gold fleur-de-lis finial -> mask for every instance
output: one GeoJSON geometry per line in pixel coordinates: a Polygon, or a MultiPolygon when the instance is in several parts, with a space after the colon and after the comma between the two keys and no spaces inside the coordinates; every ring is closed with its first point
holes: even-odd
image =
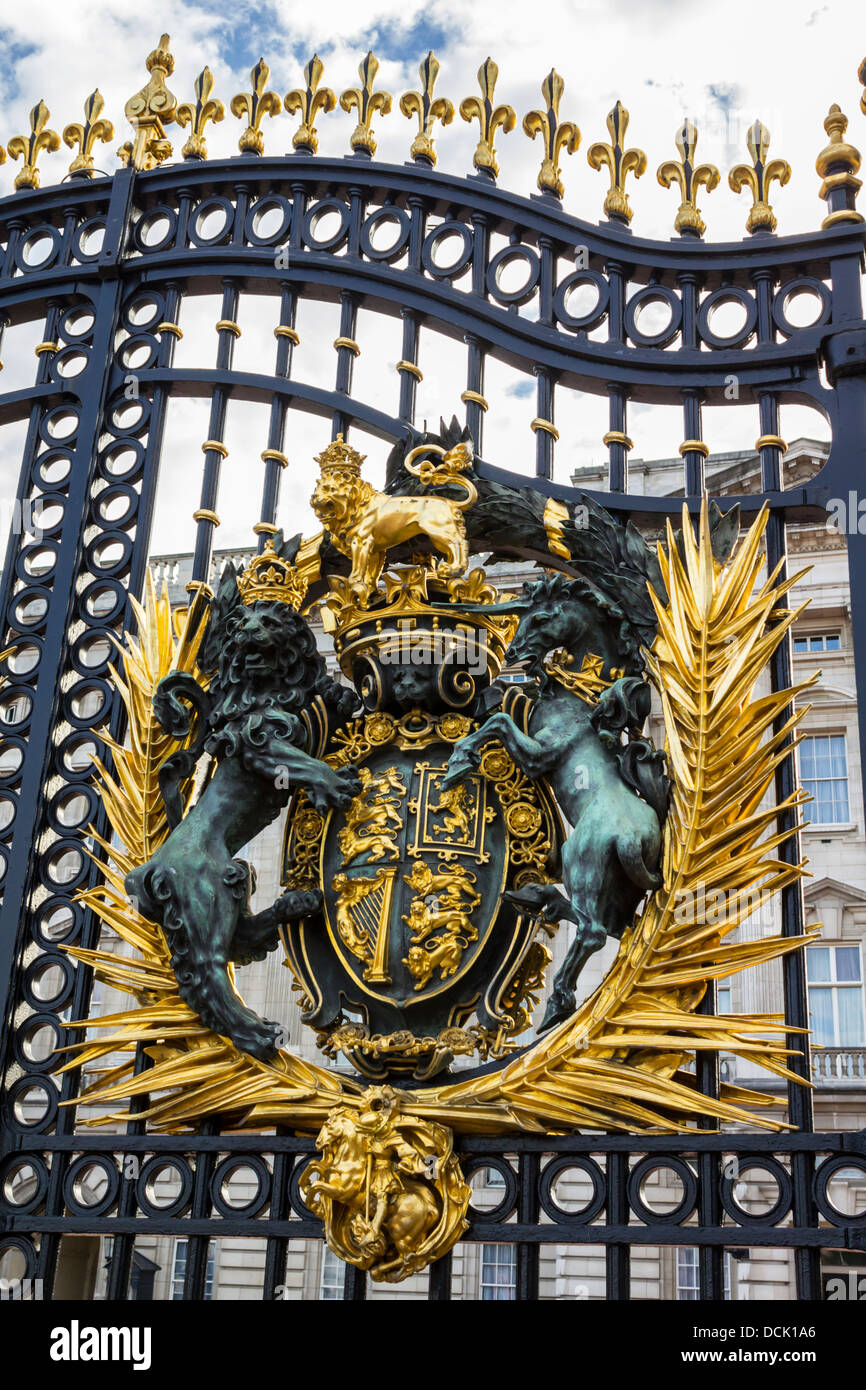
{"type": "Polygon", "coordinates": [[[30,111],[30,136],[17,135],[8,141],[8,153],[14,159],[22,158],[23,164],[14,181],[15,190],[40,187],[40,174],[37,165],[38,156],[42,152],[54,152],[60,148],[60,138],[56,131],[46,128],[51,113],[42,99],[30,111]]]}
{"type": "Polygon", "coordinates": [[[407,118],[417,115],[419,129],[410,149],[410,155],[413,160],[433,166],[437,160],[432,132],[437,119],[444,125],[450,124],[454,117],[453,102],[443,97],[434,98],[434,88],[441,66],[431,50],[419,67],[421,92],[411,91],[403,94],[400,100],[400,109],[407,118]]]}
{"type": "Polygon", "coordinates": [[[114,136],[114,128],[110,121],[100,117],[104,104],[104,99],[97,88],[87,99],[84,106],[84,123],[72,123],[66,126],[63,132],[63,141],[71,150],[78,146],[79,151],[69,165],[69,175],[78,178],[92,178],[94,173],[93,147],[98,139],[107,144],[114,136]]]}
{"type": "Polygon", "coordinates": [[[747,230],[751,233],[762,231],[772,232],[776,229],[777,220],[768,198],[771,182],[777,180],[782,187],[787,183],[791,175],[790,165],[781,158],[767,159],[770,142],[770,132],[757,118],[747,131],[746,143],[753,165],[739,164],[730,169],[728,180],[730,188],[737,194],[747,187],[752,195],[752,204],[746,223],[747,230]]]}
{"type": "Polygon", "coordinates": [[[348,114],[354,107],[358,113],[358,123],[349,142],[354,153],[371,158],[377,149],[372,129],[372,117],[377,110],[386,116],[391,110],[392,96],[384,90],[374,91],[374,84],[380,61],[369,51],[357,70],[362,83],[359,88],[348,89],[341,94],[340,105],[348,114]]]}
{"type": "Polygon", "coordinates": [[[499,73],[497,65],[489,56],[479,69],[477,76],[481,92],[481,98],[474,96],[465,98],[459,106],[461,117],[468,122],[477,119],[479,123],[479,139],[473,159],[474,166],[482,173],[494,180],[499,171],[494,143],[495,131],[500,127],[505,134],[513,131],[516,123],[516,116],[512,107],[504,104],[495,105],[495,88],[499,73]]]}
{"type": "Polygon", "coordinates": [[[696,202],[697,191],[702,185],[710,192],[717,187],[720,177],[718,169],[710,164],[695,165],[694,158],[698,136],[696,126],[686,117],[676,136],[676,144],[680,154],[680,161],[666,161],[659,166],[657,174],[660,185],[670,188],[675,181],[680,189],[681,201],[675,221],[675,231],[702,236],[706,228],[696,202]]]}
{"type": "Polygon", "coordinates": [[[562,150],[572,155],[577,151],[580,141],[580,131],[572,121],[559,122],[559,108],[564,89],[564,81],[554,68],[541,83],[541,90],[546,109],[531,111],[524,116],[523,130],[533,140],[540,132],[544,145],[544,154],[536,185],[542,193],[549,193],[561,199],[564,191],[559,161],[562,150]]]}
{"type": "Polygon", "coordinates": [[[848,119],[837,104],[832,104],[823,124],[830,142],[819,154],[816,160],[816,169],[823,181],[818,195],[828,204],[828,216],[821,222],[822,229],[843,222],[851,221],[862,222],[864,217],[856,210],[856,198],[862,182],[856,176],[861,164],[861,156],[859,150],[844,139],[848,124],[848,119]]]}
{"type": "Polygon", "coordinates": [[[250,71],[251,92],[238,93],[232,98],[230,109],[235,117],[247,120],[248,124],[238,142],[240,153],[262,156],[264,148],[264,136],[260,127],[264,116],[276,117],[282,109],[281,99],[275,91],[266,89],[271,69],[261,57],[259,61],[250,71]]]}
{"type": "Polygon", "coordinates": [[[605,196],[603,210],[608,218],[627,224],[632,220],[633,212],[625,188],[626,177],[630,172],[638,179],[645,173],[647,166],[647,155],[638,148],[624,149],[627,128],[630,120],[628,111],[618,99],[606,118],[611,143],[597,142],[590,146],[587,154],[589,165],[600,172],[603,166],[607,166],[610,178],[610,186],[605,196]]]}
{"type": "Polygon", "coordinates": [[[205,137],[205,130],[208,120],[217,123],[224,119],[225,111],[223,102],[211,96],[214,85],[214,79],[209,67],[205,66],[194,82],[195,104],[184,103],[177,107],[176,118],[181,127],[190,126],[190,134],[181,151],[183,159],[207,160],[207,145],[205,137]]]}
{"type": "Polygon", "coordinates": [[[315,53],[304,69],[304,88],[296,88],[287,93],[285,99],[285,109],[289,114],[300,113],[301,121],[293,137],[293,149],[315,155],[318,148],[318,137],[315,125],[316,113],[320,111],[327,113],[335,109],[336,103],[335,93],[329,88],[319,86],[325,66],[315,53]]]}
{"type": "Polygon", "coordinates": [[[125,104],[125,114],[135,130],[135,139],[124,143],[117,152],[121,162],[138,170],[150,170],[165,160],[172,154],[172,146],[166,137],[165,126],[174,121],[177,105],[176,96],[166,87],[166,80],[174,71],[174,59],[169,49],[170,35],[163,34],[158,45],[147,57],[146,64],[150,77],[148,83],[125,104]]]}

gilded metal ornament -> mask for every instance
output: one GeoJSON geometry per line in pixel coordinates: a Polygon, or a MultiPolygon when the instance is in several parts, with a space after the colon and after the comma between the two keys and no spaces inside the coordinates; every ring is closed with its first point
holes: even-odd
{"type": "Polygon", "coordinates": [[[14,159],[21,159],[23,163],[14,180],[15,190],[38,188],[40,184],[40,172],[37,166],[39,155],[43,152],[56,152],[60,146],[60,136],[53,130],[47,127],[47,123],[50,118],[50,112],[42,99],[30,110],[30,134],[26,136],[15,135],[8,142],[8,154],[14,159]]]}
{"type": "Polygon", "coordinates": [[[728,178],[729,185],[734,192],[739,193],[746,187],[752,195],[752,203],[746,223],[747,230],[751,233],[759,231],[776,231],[777,220],[769,201],[769,191],[771,183],[776,180],[782,187],[790,180],[791,170],[787,162],[778,158],[767,160],[771,134],[759,119],[748,128],[746,144],[752,161],[752,165],[738,164],[730,170],[728,178]]]}
{"type": "Polygon", "coordinates": [[[134,140],[126,142],[116,151],[122,163],[137,170],[150,170],[170,157],[172,146],[166,135],[165,127],[174,121],[178,101],[165,83],[174,71],[174,59],[169,49],[170,35],[163,34],[158,45],[147,57],[146,66],[150,75],[148,83],[125,104],[124,112],[136,132],[134,140]]]}
{"type": "Polygon", "coordinates": [[[543,110],[534,110],[524,115],[523,130],[532,139],[541,134],[543,143],[544,153],[536,184],[542,193],[550,193],[561,199],[564,191],[559,161],[563,151],[571,155],[577,151],[580,141],[580,131],[572,121],[559,121],[559,108],[564,89],[564,81],[553,68],[541,84],[542,96],[545,104],[543,110]]]}
{"type": "Polygon", "coordinates": [[[698,189],[703,185],[709,193],[717,187],[720,177],[718,169],[710,164],[695,165],[694,159],[698,137],[697,127],[687,117],[677,133],[675,140],[680,156],[680,161],[666,161],[659,166],[657,173],[659,184],[669,188],[675,183],[679,186],[681,200],[674,224],[676,231],[687,234],[703,236],[706,227],[696,201],[698,189]]]}
{"type": "MultiPolygon", "coordinates": [[[[454,578],[467,568],[468,550],[462,513],[473,504],[477,494],[472,483],[464,476],[472,461],[471,445],[463,441],[448,452],[441,448],[442,465],[423,464],[416,470],[423,483],[460,486],[463,496],[458,502],[443,496],[394,498],[375,490],[361,478],[362,457],[339,437],[316,458],[321,473],[310,504],[321,522],[326,526],[336,547],[351,558],[352,566],[348,582],[354,595],[364,603],[376,588],[389,549],[416,537],[423,537],[444,556],[437,572],[454,578]]],[[[410,454],[406,465],[411,471],[414,457],[410,454]]],[[[423,448],[412,453],[430,452],[423,448]]]]}
{"type": "Polygon", "coordinates": [[[315,1139],[323,1156],[307,1165],[300,1179],[301,1194],[312,1211],[322,1216],[329,1246],[341,1259],[369,1272],[375,1281],[400,1282],[450,1251],[468,1225],[465,1216],[471,1195],[453,1151],[453,1135],[447,1128],[407,1113],[402,1096],[390,1086],[368,1088],[357,1104],[335,1106],[315,1139]]]}
{"type": "Polygon", "coordinates": [[[207,160],[207,147],[205,132],[208,121],[218,123],[224,119],[225,111],[223,103],[211,95],[214,87],[214,79],[209,67],[205,66],[194,82],[195,104],[183,103],[177,107],[176,120],[181,127],[190,126],[190,134],[183,147],[181,153],[184,159],[207,160]]]}
{"type": "Polygon", "coordinates": [[[301,118],[299,125],[293,136],[293,149],[315,155],[318,149],[318,136],[315,124],[318,111],[326,113],[335,109],[337,99],[331,88],[319,86],[325,67],[316,53],[304,69],[304,87],[290,90],[285,96],[285,111],[290,114],[299,113],[301,118]]]}
{"type": "Polygon", "coordinates": [[[264,135],[261,129],[261,124],[265,116],[276,117],[282,109],[282,102],[277,93],[267,88],[271,69],[261,57],[259,61],[250,71],[251,91],[236,94],[231,100],[230,109],[234,117],[247,121],[247,126],[237,144],[241,153],[260,156],[264,153],[264,135]]]}
{"type": "Polygon", "coordinates": [[[71,150],[78,146],[78,153],[69,164],[69,174],[73,177],[93,178],[94,172],[93,147],[98,140],[107,143],[114,138],[114,128],[110,121],[100,117],[105,101],[97,88],[87,99],[84,108],[84,123],[74,123],[66,126],[63,132],[63,141],[71,150]]]}
{"type": "Polygon", "coordinates": [[[618,99],[607,116],[606,121],[611,143],[597,142],[590,146],[587,155],[590,166],[600,171],[605,165],[609,172],[610,186],[605,196],[603,211],[608,218],[628,224],[632,220],[633,212],[626,191],[626,177],[631,173],[639,179],[647,169],[647,159],[644,151],[637,148],[625,149],[626,132],[629,122],[629,113],[618,99]]]}
{"type": "Polygon", "coordinates": [[[418,121],[418,132],[410,148],[410,155],[413,160],[435,166],[437,158],[433,136],[434,125],[437,120],[444,125],[450,124],[454,117],[454,105],[448,98],[433,97],[440,64],[431,50],[419,66],[421,91],[405,92],[400,100],[400,110],[408,119],[415,115],[418,121]]]}
{"type": "Polygon", "coordinates": [[[856,210],[855,202],[863,181],[856,177],[861,164],[861,155],[859,150],[844,139],[848,124],[848,119],[835,102],[830,108],[823,124],[830,142],[819,154],[816,160],[816,169],[822,180],[819,196],[831,206],[835,196],[841,194],[843,205],[828,213],[821,225],[825,228],[847,221],[862,222],[864,217],[856,210]]]}
{"type": "Polygon", "coordinates": [[[477,119],[479,126],[479,138],[473,158],[474,167],[488,177],[495,179],[499,172],[494,141],[497,128],[506,133],[513,131],[516,123],[516,116],[512,106],[505,104],[495,105],[495,89],[499,73],[498,65],[489,56],[478,70],[477,77],[481,92],[480,98],[476,96],[467,97],[460,104],[460,115],[467,123],[477,119]]]}
{"type": "Polygon", "coordinates": [[[356,154],[372,158],[377,147],[372,127],[373,118],[376,112],[386,115],[391,111],[392,97],[386,90],[375,90],[375,81],[380,61],[369,51],[358,68],[361,86],[345,90],[340,97],[340,105],[345,112],[357,111],[358,122],[350,138],[351,149],[356,154]]]}

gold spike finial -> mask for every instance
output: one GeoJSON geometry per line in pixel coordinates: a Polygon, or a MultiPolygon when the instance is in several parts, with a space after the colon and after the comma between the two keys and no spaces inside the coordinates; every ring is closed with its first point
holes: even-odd
{"type": "Polygon", "coordinates": [[[315,53],[303,71],[305,86],[288,91],[285,98],[285,109],[287,113],[300,113],[301,121],[293,136],[293,149],[314,154],[318,151],[318,137],[315,125],[317,111],[326,113],[335,109],[336,97],[332,89],[319,86],[325,66],[315,53]]]}
{"type": "Polygon", "coordinates": [[[372,129],[372,117],[378,109],[384,116],[391,111],[392,95],[384,90],[374,91],[374,84],[380,61],[369,51],[357,70],[362,83],[359,88],[348,89],[341,94],[340,105],[344,111],[349,112],[356,107],[358,114],[358,123],[351,137],[350,144],[354,153],[371,158],[377,149],[372,129]]]}
{"type": "Polygon", "coordinates": [[[434,166],[437,158],[432,132],[437,119],[445,126],[454,119],[454,107],[450,100],[442,97],[434,98],[434,88],[441,66],[431,50],[419,67],[421,91],[412,91],[404,93],[400,100],[400,109],[407,118],[417,115],[419,129],[410,149],[410,155],[413,160],[434,166]]]}
{"type": "Polygon", "coordinates": [[[747,230],[751,233],[759,231],[775,231],[778,222],[768,199],[769,189],[774,179],[783,187],[791,177],[791,169],[787,162],[778,158],[767,160],[770,141],[770,131],[757,118],[748,129],[746,143],[753,165],[739,164],[730,169],[728,180],[730,188],[737,194],[747,187],[752,195],[752,204],[746,223],[747,230]]]}
{"type": "Polygon", "coordinates": [[[176,117],[178,124],[182,127],[190,126],[190,134],[181,151],[183,159],[207,160],[207,146],[205,136],[205,129],[208,121],[219,122],[224,119],[225,110],[222,102],[211,96],[214,84],[214,79],[209,67],[205,66],[194,82],[195,104],[185,102],[177,108],[176,117]]]}
{"type": "Polygon", "coordinates": [[[84,106],[84,123],[73,123],[66,126],[63,132],[63,141],[71,150],[78,146],[79,151],[69,165],[69,175],[78,178],[92,178],[94,173],[93,147],[97,140],[107,143],[114,138],[114,128],[110,121],[100,117],[104,104],[104,99],[97,88],[87,99],[84,106]]]}
{"type": "Polygon", "coordinates": [[[694,158],[698,136],[697,127],[686,117],[676,136],[676,144],[680,154],[679,162],[673,160],[662,163],[658,168],[657,175],[660,185],[670,188],[675,181],[680,188],[681,202],[675,220],[675,229],[681,233],[703,236],[706,228],[696,201],[697,190],[702,185],[710,192],[717,187],[720,177],[718,169],[710,164],[694,165],[694,158]]]}
{"type": "Polygon", "coordinates": [[[460,104],[460,116],[467,122],[477,119],[479,123],[479,139],[473,159],[474,166],[489,178],[495,179],[499,171],[494,143],[495,130],[500,127],[506,133],[513,131],[516,123],[516,116],[512,107],[504,104],[495,105],[495,89],[499,73],[497,65],[489,56],[479,69],[477,76],[482,95],[467,97],[460,104]]]}
{"type": "Polygon", "coordinates": [[[22,158],[23,164],[14,181],[15,190],[35,188],[40,187],[40,173],[36,163],[41,152],[54,152],[60,148],[60,136],[53,130],[46,127],[51,113],[42,99],[30,111],[30,136],[15,135],[8,143],[8,153],[14,159],[22,158]]]}
{"type": "Polygon", "coordinates": [[[628,111],[618,99],[612,110],[607,114],[606,122],[612,143],[596,142],[587,151],[588,163],[599,172],[605,164],[609,170],[610,186],[605,196],[603,210],[608,218],[627,224],[632,220],[633,212],[625,188],[627,174],[632,173],[639,179],[647,169],[647,155],[639,148],[625,149],[624,146],[629,119],[628,111]]]}
{"type": "Polygon", "coordinates": [[[848,119],[837,104],[832,104],[823,124],[830,142],[819,154],[816,160],[816,169],[822,180],[819,196],[828,204],[828,215],[820,224],[824,228],[846,221],[861,222],[865,219],[856,209],[855,203],[862,181],[855,176],[861,165],[861,156],[858,149],[844,140],[848,119]]]}
{"type": "Polygon", "coordinates": [[[580,132],[576,124],[570,121],[559,122],[559,108],[564,89],[564,81],[554,68],[541,83],[541,90],[546,109],[531,111],[524,116],[523,127],[524,133],[533,140],[540,133],[543,139],[544,153],[536,185],[542,193],[550,193],[561,200],[564,190],[559,162],[562,150],[571,155],[577,151],[580,141],[580,132]]]}
{"type": "Polygon", "coordinates": [[[125,114],[135,130],[135,139],[124,143],[117,152],[121,161],[137,170],[149,170],[166,160],[172,154],[172,147],[165,134],[165,126],[174,121],[177,105],[176,97],[166,87],[166,79],[174,71],[174,60],[169,50],[170,35],[163,34],[158,45],[147,57],[146,66],[150,74],[149,82],[125,104],[125,114]]]}
{"type": "Polygon", "coordinates": [[[271,69],[261,57],[259,61],[250,71],[251,91],[236,94],[231,100],[230,109],[235,117],[247,120],[248,124],[238,143],[240,153],[261,156],[264,150],[264,136],[260,127],[264,116],[276,117],[282,109],[281,99],[275,91],[266,89],[271,69]]]}

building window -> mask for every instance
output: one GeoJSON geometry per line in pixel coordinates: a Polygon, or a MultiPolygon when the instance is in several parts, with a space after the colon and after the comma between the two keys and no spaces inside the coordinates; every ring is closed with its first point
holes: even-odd
{"type": "MultiPolygon", "coordinates": [[[[696,1247],[677,1247],[676,1278],[676,1299],[698,1301],[700,1294],[699,1263],[699,1253],[696,1247]]],[[[725,1300],[731,1300],[731,1254],[725,1251],[723,1262],[724,1286],[723,1296],[725,1300]]]]}
{"type": "MultiPolygon", "coordinates": [[[[171,1300],[182,1300],[187,1263],[188,1242],[186,1238],[176,1239],[172,1270],[171,1293],[171,1300]]],[[[210,1241],[208,1246],[207,1265],[204,1298],[208,1300],[212,1300],[213,1294],[215,1259],[215,1249],[214,1242],[210,1241]]]]}
{"type": "Polygon", "coordinates": [[[323,1246],[320,1282],[320,1300],[342,1300],[343,1296],[345,1272],[345,1263],[338,1258],[327,1246],[323,1246]]]}
{"type": "Polygon", "coordinates": [[[815,1044],[833,1047],[862,1047],[866,1038],[866,1025],[864,1021],[864,1005],[862,963],[859,944],[810,946],[807,950],[807,977],[811,1028],[815,1044]]]}
{"type": "Polygon", "coordinates": [[[801,779],[803,787],[814,797],[806,813],[815,824],[846,824],[849,820],[848,779],[845,735],[816,735],[804,738],[799,750],[801,779]]]}
{"type": "Polygon", "coordinates": [[[839,651],[841,647],[840,633],[811,634],[807,636],[795,636],[793,642],[795,654],[801,654],[826,651],[839,651]]]}
{"type": "Polygon", "coordinates": [[[513,1245],[483,1244],[482,1249],[481,1282],[481,1299],[485,1301],[492,1300],[514,1300],[516,1295],[516,1251],[513,1245]]]}

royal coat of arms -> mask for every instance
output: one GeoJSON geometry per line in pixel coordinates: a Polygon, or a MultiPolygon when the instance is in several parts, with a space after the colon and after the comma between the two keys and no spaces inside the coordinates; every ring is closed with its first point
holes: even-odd
{"type": "Polygon", "coordinates": [[[459,1171],[459,1134],[685,1128],[699,1115],[767,1123],[764,1096],[724,1089],[717,1100],[697,1093],[687,1063],[700,1047],[743,1053],[786,1076],[784,1025],[768,1017],[695,1017],[707,982],[803,946],[787,936],[732,940],[740,921],[803,871],[778,856],[777,809],[761,802],[794,721],[784,715],[797,690],[752,696],[763,669],[794,617],[783,601],[792,581],[762,574],[764,514],[740,537],[738,515],[704,507],[696,532],[688,515],[655,549],[588,498],[567,501],[506,487],[475,463],[469,436],[455,424],[393,453],[385,492],[363,480],[361,456],[340,437],[321,452],[313,505],[324,531],[310,541],[273,536],[240,574],[227,565],[215,596],[199,592],[183,614],[149,588],[118,681],[131,733],[99,780],[116,843],[103,843],[105,883],[83,895],[128,949],[77,952],[103,978],[135,995],[137,1008],[96,1021],[108,1034],[78,1044],[72,1065],[144,1046],[153,1066],[142,1076],[131,1059],[82,1094],[101,1103],[149,1093],[148,1121],[169,1131],[218,1113],[223,1124],[285,1125],[316,1134],[320,1154],[300,1184],[336,1252],[381,1279],[399,1280],[445,1253],[464,1231],[470,1192],[459,1171]],[[249,1010],[235,986],[234,967],[282,948],[298,1005],[323,1054],[319,1067],[290,1054],[282,1026],[249,1010]],[[256,912],[244,846],[285,812],[283,893],[256,912]],[[498,592],[479,557],[531,559],[539,570],[520,594],[498,592]],[[579,981],[587,960],[611,938],[620,944],[601,986],[582,999],[579,981]],[[329,674],[308,620],[318,604],[341,677],[329,674]],[[654,686],[664,714],[665,749],[655,748],[646,731],[654,686]],[[570,944],[550,981],[551,939],[568,922],[570,944]],[[726,911],[710,918],[700,884],[725,893],[726,911]]]}

